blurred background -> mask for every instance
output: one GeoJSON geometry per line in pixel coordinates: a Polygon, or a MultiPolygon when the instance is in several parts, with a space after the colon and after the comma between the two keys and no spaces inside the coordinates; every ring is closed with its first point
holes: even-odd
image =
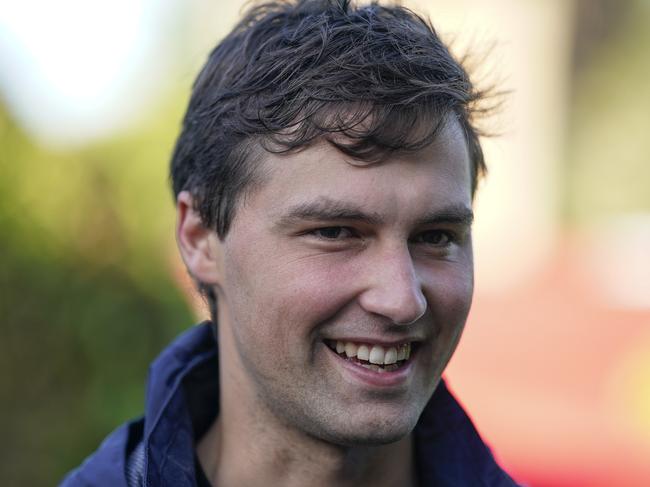
{"type": "MultiPolygon", "coordinates": [[[[476,201],[476,295],[466,332],[447,372],[448,384],[465,405],[501,463],[521,482],[534,487],[650,486],[650,68],[650,0],[422,0],[403,3],[430,16],[443,38],[460,54],[470,49],[477,80],[511,90],[500,112],[485,122],[487,129],[500,135],[484,140],[490,172],[476,201]]],[[[167,165],[194,77],[212,47],[236,21],[242,3],[201,0],[62,0],[57,2],[0,0],[0,438],[0,469],[3,486],[53,485],[83,460],[116,425],[142,413],[148,362],[175,336],[208,313],[193,296],[175,247],[173,205],[167,181],[167,165]]]]}

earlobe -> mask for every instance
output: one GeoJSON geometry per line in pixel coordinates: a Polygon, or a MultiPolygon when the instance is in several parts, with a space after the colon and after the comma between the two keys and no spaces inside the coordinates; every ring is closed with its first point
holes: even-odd
{"type": "Polygon", "coordinates": [[[215,231],[204,226],[199,214],[194,208],[192,195],[187,191],[181,191],[177,197],[177,219],[176,238],[183,261],[192,277],[203,284],[214,285],[220,284],[221,278],[221,243],[215,231]]]}

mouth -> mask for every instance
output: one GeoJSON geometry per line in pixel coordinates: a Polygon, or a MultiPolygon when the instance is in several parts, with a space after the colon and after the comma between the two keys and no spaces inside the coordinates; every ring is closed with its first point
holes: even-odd
{"type": "Polygon", "coordinates": [[[324,340],[327,347],[335,353],[342,359],[364,368],[380,374],[385,373],[394,372],[407,366],[417,348],[417,342],[408,342],[392,345],[382,345],[369,343],[335,340],[324,340]]]}

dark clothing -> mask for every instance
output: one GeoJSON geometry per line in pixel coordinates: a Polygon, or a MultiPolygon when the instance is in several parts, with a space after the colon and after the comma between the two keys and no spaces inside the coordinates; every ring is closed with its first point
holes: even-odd
{"type": "Polygon", "coordinates": [[[196,487],[212,487],[203,470],[199,462],[198,457],[196,457],[195,460],[196,482],[196,487]]]}
{"type": "MultiPolygon", "coordinates": [[[[96,452],[62,481],[62,487],[89,486],[126,487],[145,485],[149,487],[160,486],[188,487],[197,485],[196,441],[205,433],[218,414],[219,396],[217,346],[209,323],[204,323],[189,330],[176,339],[151,365],[147,387],[145,416],[122,426],[107,437],[96,452]]],[[[417,476],[421,486],[456,486],[509,487],[517,485],[498,465],[463,410],[441,381],[422,414],[414,431],[417,476]]]]}

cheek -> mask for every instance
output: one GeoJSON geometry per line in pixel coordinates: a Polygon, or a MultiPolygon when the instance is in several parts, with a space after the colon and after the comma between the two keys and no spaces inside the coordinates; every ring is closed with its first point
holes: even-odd
{"type": "Polygon", "coordinates": [[[427,286],[427,296],[430,308],[434,316],[434,322],[441,327],[441,333],[448,334],[454,334],[463,327],[470,309],[473,295],[473,269],[470,261],[463,265],[451,266],[434,273],[431,277],[427,286]]]}
{"type": "Polygon", "coordinates": [[[288,253],[277,252],[263,253],[255,252],[245,255],[231,254],[226,267],[227,299],[232,310],[234,321],[240,322],[239,326],[250,329],[256,335],[250,339],[274,342],[278,348],[292,342],[310,339],[312,334],[318,331],[318,325],[338,312],[354,295],[355,274],[349,265],[345,265],[343,258],[333,259],[331,255],[326,259],[322,255],[306,256],[292,259],[287,257],[288,253]]]}
{"type": "Polygon", "coordinates": [[[306,326],[310,324],[314,326],[332,317],[338,312],[351,300],[355,298],[355,282],[358,278],[349,264],[343,258],[337,259],[332,256],[320,256],[307,257],[285,264],[282,268],[277,270],[274,280],[277,287],[274,298],[276,298],[278,311],[298,319],[306,326]]]}
{"type": "Polygon", "coordinates": [[[471,305],[473,290],[473,274],[469,265],[467,268],[457,269],[453,272],[438,273],[436,278],[428,288],[428,298],[432,316],[432,321],[436,331],[435,339],[432,346],[432,352],[430,365],[434,370],[434,377],[442,373],[452,356],[460,340],[471,305]]]}

